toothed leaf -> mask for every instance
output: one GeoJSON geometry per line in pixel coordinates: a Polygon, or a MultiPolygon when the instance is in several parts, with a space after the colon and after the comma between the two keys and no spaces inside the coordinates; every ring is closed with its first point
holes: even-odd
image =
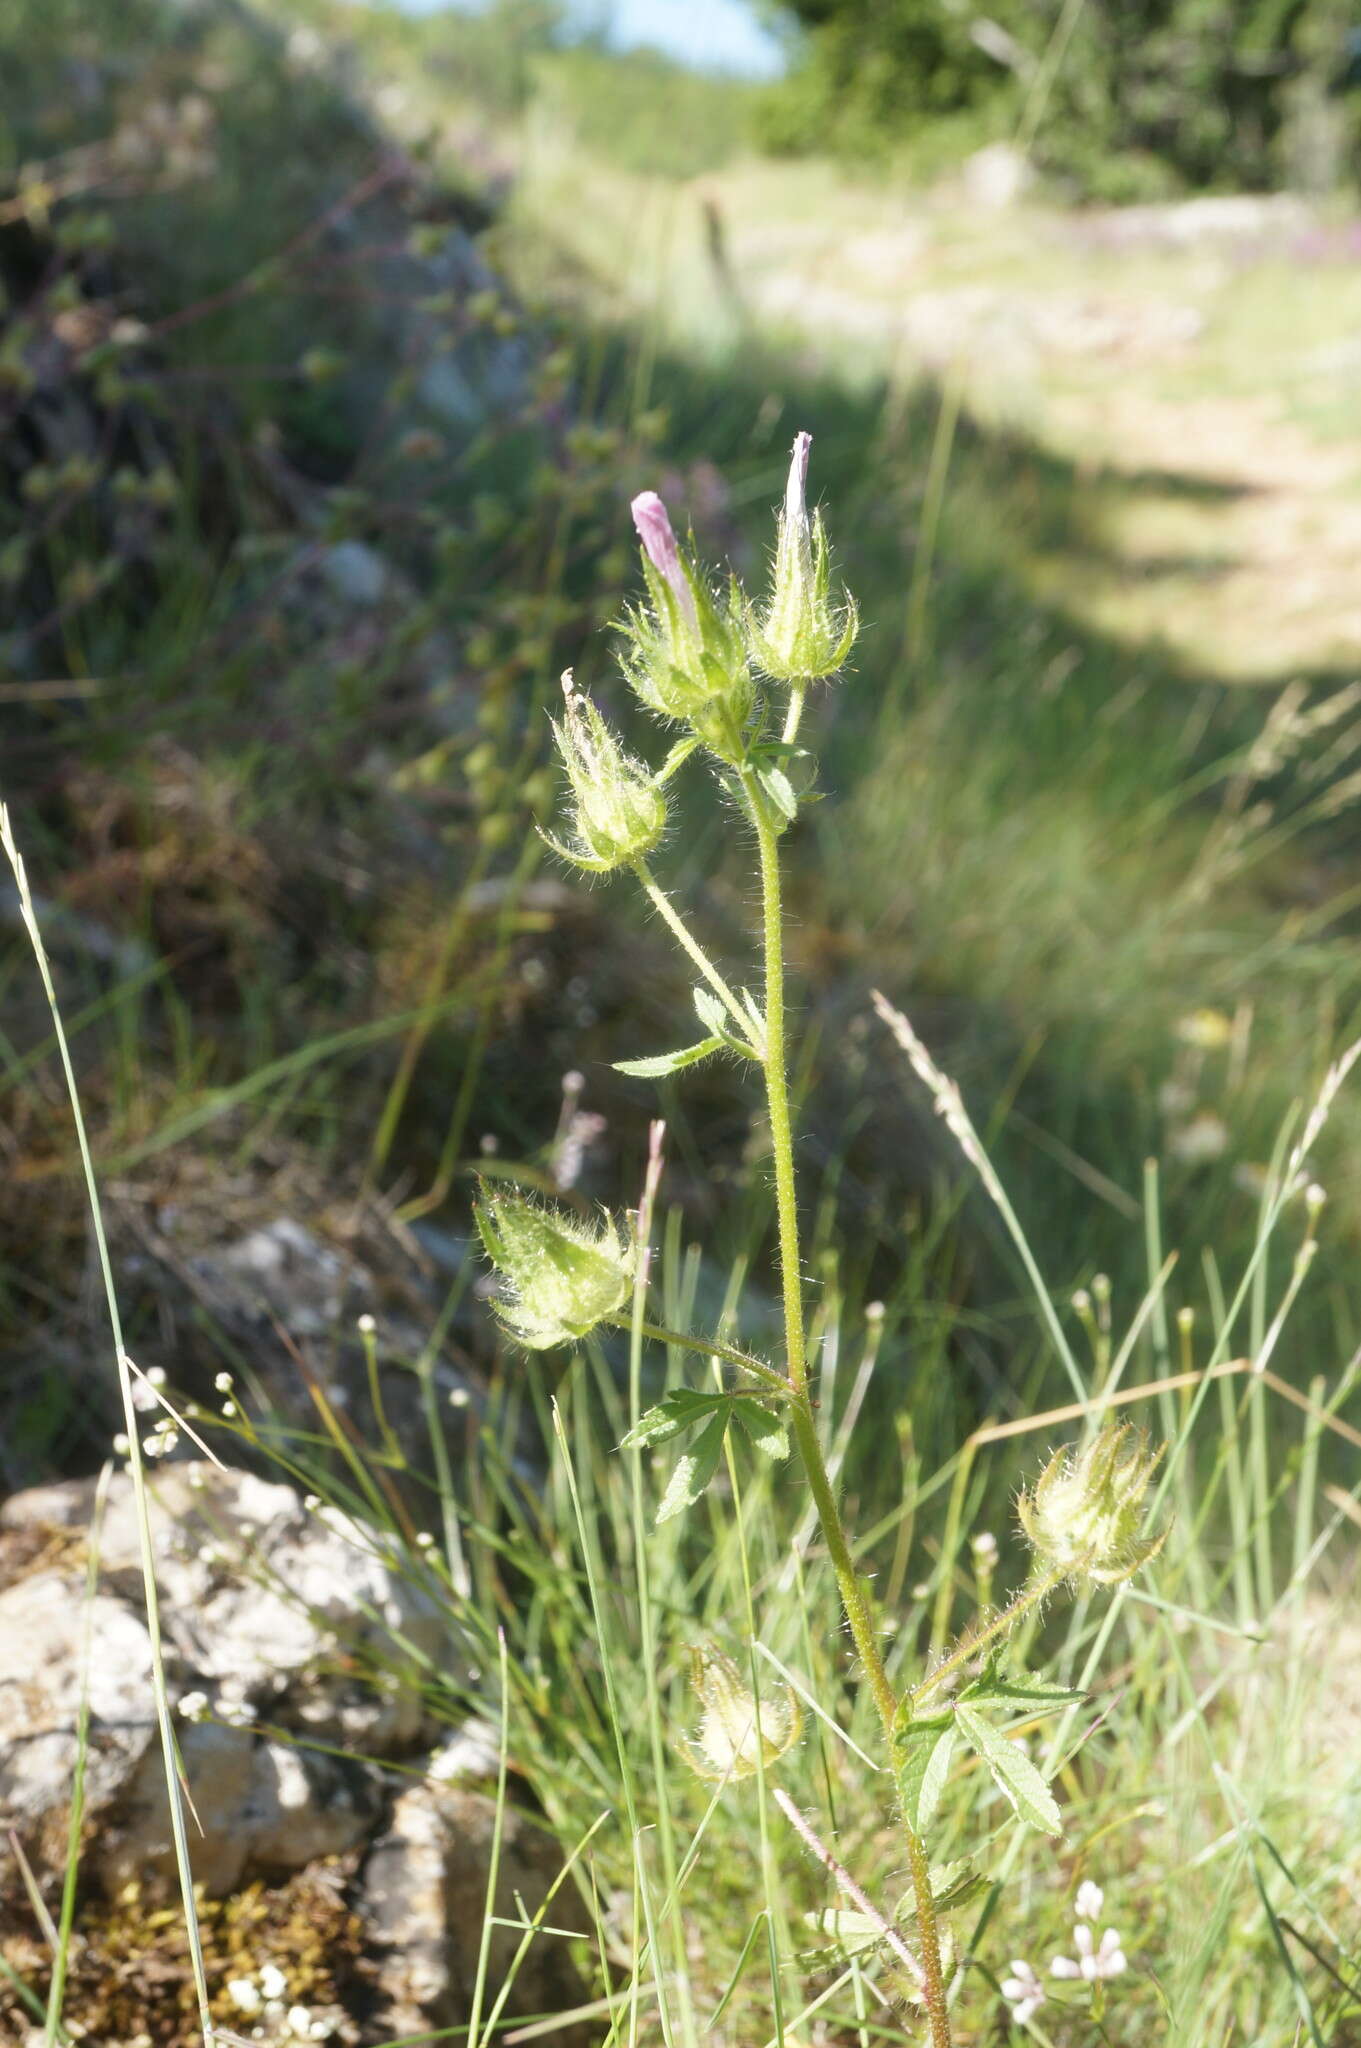
{"type": "Polygon", "coordinates": [[[911,1722],[894,1734],[894,1751],[904,1815],[913,1832],[920,1836],[929,1827],[947,1779],[956,1734],[953,1715],[946,1713],[911,1722]]]}
{"type": "Polygon", "coordinates": [[[785,820],[791,822],[797,817],[798,800],[788,778],[781,769],[773,765],[761,765],[757,771],[763,788],[785,820]]]}
{"type": "Polygon", "coordinates": [[[689,1451],[682,1454],[673,1470],[655,1518],[658,1526],[696,1504],[714,1477],[722,1452],[730,1415],[723,1411],[712,1418],[689,1451]]]}
{"type": "Polygon", "coordinates": [[[789,1455],[789,1442],[787,1432],[780,1419],[752,1400],[738,1400],[733,1403],[733,1412],[738,1422],[754,1445],[766,1455],[774,1460],[782,1460],[789,1455]]]}
{"type": "Polygon", "coordinates": [[[724,1393],[696,1391],[679,1386],[667,1393],[662,1401],[644,1413],[636,1424],[622,1440],[622,1448],[637,1449],[660,1443],[698,1424],[730,1403],[730,1396],[724,1393]]]}
{"type": "Polygon", "coordinates": [[[1063,1834],[1060,1812],[1046,1782],[1029,1758],[974,1707],[962,1702],[956,1705],[955,1717],[961,1731],[986,1764],[995,1781],[1022,1820],[1041,1833],[1054,1836],[1063,1834]]]}

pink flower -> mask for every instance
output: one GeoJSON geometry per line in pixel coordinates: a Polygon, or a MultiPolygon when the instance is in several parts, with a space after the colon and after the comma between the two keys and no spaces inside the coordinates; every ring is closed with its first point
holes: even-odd
{"type": "Polygon", "coordinates": [[[645,491],[633,498],[631,508],[634,522],[647,557],[672,590],[683,615],[692,627],[697,627],[698,621],[694,600],[665,504],[656,492],[645,491]]]}

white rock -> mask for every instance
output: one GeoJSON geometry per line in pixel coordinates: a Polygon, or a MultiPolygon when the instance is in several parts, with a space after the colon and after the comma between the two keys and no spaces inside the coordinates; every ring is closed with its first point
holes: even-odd
{"type": "MultiPolygon", "coordinates": [[[[436,1597],[403,1577],[379,1532],[332,1509],[307,1510],[295,1489],[244,1472],[188,1462],[166,1467],[149,1477],[152,1533],[166,1640],[199,1689],[258,1707],[265,1717],[324,1740],[376,1754],[417,1741],[431,1724],[420,1691],[423,1657],[435,1670],[449,1671],[455,1652],[436,1597]]],[[[140,1602],[141,1574],[137,1515],[131,1477],[123,1472],[110,1483],[101,1539],[101,1569],[120,1592],[140,1602]]],[[[70,1489],[45,1487],[15,1497],[0,1510],[0,1527],[47,1521],[70,1527],[80,1522],[68,1503],[78,1499],[88,1514],[93,1489],[74,1481],[70,1489]]]]}
{"type": "MultiPolygon", "coordinates": [[[[465,2019],[476,1979],[496,1808],[494,1800],[479,1792],[420,1783],[396,1799],[389,1828],[366,1859],[358,1904],[376,1955],[382,2027],[391,2034],[456,2024],[465,2019]]],[[[505,1922],[536,1914],[563,1862],[549,1832],[512,1807],[503,1817],[495,1911],[505,1922]]],[[[532,1942],[515,1979],[508,2010],[518,2015],[569,2010],[583,1998],[571,1942],[559,1934],[532,1942]]],[[[555,1893],[549,1912],[554,1927],[587,1931],[591,1923],[570,1880],[555,1893]]],[[[489,1963],[491,1982],[502,1983],[523,1937],[515,1925],[502,1925],[491,1936],[489,1963]]],[[[598,2037],[598,2029],[577,2027],[553,2032],[558,2048],[583,2048],[598,2037]]]]}
{"type": "Polygon", "coordinates": [[[88,1812],[98,1813],[123,1791],[153,1740],[151,1644],[144,1622],[121,1601],[101,1594],[87,1600],[83,1578],[52,1571],[27,1577],[0,1595],[0,1826],[14,1828],[25,1841],[67,1810],[77,1753],[81,1694],[88,1683],[89,1719],[84,1798],[88,1812]]]}
{"type": "MultiPolygon", "coordinates": [[[[287,1872],[357,1845],[373,1827],[381,1802],[376,1780],[360,1766],[299,1750],[243,1728],[194,1724],[181,1732],[180,1746],[190,1800],[189,1843],[194,1878],[214,1897],[232,1892],[247,1874],[287,1872]]],[[[158,1748],[148,1752],[117,1811],[87,1852],[89,1868],[111,1894],[133,1879],[156,1890],[174,1885],[175,1865],[163,1769],[158,1748]]]]}

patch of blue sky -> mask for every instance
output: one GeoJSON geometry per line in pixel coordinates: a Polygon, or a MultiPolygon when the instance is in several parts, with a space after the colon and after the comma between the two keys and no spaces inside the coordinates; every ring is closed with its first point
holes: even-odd
{"type": "MultiPolygon", "coordinates": [[[[565,0],[564,12],[568,25],[590,35],[600,34],[617,49],[651,47],[692,68],[754,78],[776,77],[785,67],[784,49],[768,19],[751,0],[565,0]]],[[[488,0],[397,0],[397,4],[413,12],[431,12],[450,3],[474,11],[488,0]]]]}

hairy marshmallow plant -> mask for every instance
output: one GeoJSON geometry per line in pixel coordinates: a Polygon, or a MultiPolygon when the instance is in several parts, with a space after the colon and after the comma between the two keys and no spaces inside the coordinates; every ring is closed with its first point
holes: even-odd
{"type": "MultiPolygon", "coordinates": [[[[1057,1454],[1019,1509],[1035,1565],[1023,1590],[903,1692],[888,1678],[869,1586],[857,1571],[817,1429],[806,1337],[810,1317],[800,1258],[784,985],[781,838],[806,799],[814,765],[798,739],[808,688],[841,670],[859,630],[854,600],[833,586],[822,514],[809,515],[805,489],[812,436],[800,432],[794,446],[768,593],[752,603],[734,580],[716,588],[678,545],[662,499],[648,491],[633,501],[647,595],[624,619],[622,668],[643,704],[681,732],[658,773],[631,755],[566,676],[566,719],[554,728],[570,788],[570,837],[549,841],[558,855],[592,873],[630,870],[701,977],[693,999],[705,1036],[676,1052],[623,1064],[626,1073],[659,1078],[727,1049],[760,1067],[771,1133],[785,1349],[781,1364],[644,1325],[645,1333],[722,1361],[723,1388],[677,1386],[639,1421],[625,1443],[635,1450],[685,1438],[661,1501],[659,1520],[693,1506],[718,1470],[730,1428],[768,1456],[797,1456],[817,1511],[856,1652],[880,1719],[910,1871],[915,1949],[885,1919],[874,1916],[927,2011],[932,2048],[949,2048],[951,1947],[941,1921],[977,1887],[957,1869],[933,1871],[927,1843],[957,1745],[972,1749],[1025,1823],[1052,1836],[1062,1831],[1058,1809],[1042,1772],[1007,1735],[1005,1722],[1071,1704],[1080,1696],[1007,1667],[1007,1643],[1024,1617],[1061,1585],[1110,1586],[1133,1575],[1160,1545],[1141,1531],[1154,1458],[1134,1430],[1107,1426],[1078,1452],[1057,1454]],[[762,903],[763,996],[731,989],[647,866],[667,822],[666,784],[692,754],[704,758],[754,839],[762,903]]],[[[532,1349],[577,1342],[602,1322],[623,1325],[638,1271],[631,1234],[606,1222],[595,1228],[502,1188],[486,1195],[477,1215],[488,1253],[502,1274],[504,1327],[532,1349]]],[[[735,1777],[775,1765],[800,1732],[793,1696],[754,1699],[729,1661],[711,1658],[696,1675],[704,1716],[694,1761],[706,1774],[735,1777]]],[[[863,1897],[795,1813],[796,1828],[855,1898],[863,1897]]]]}

